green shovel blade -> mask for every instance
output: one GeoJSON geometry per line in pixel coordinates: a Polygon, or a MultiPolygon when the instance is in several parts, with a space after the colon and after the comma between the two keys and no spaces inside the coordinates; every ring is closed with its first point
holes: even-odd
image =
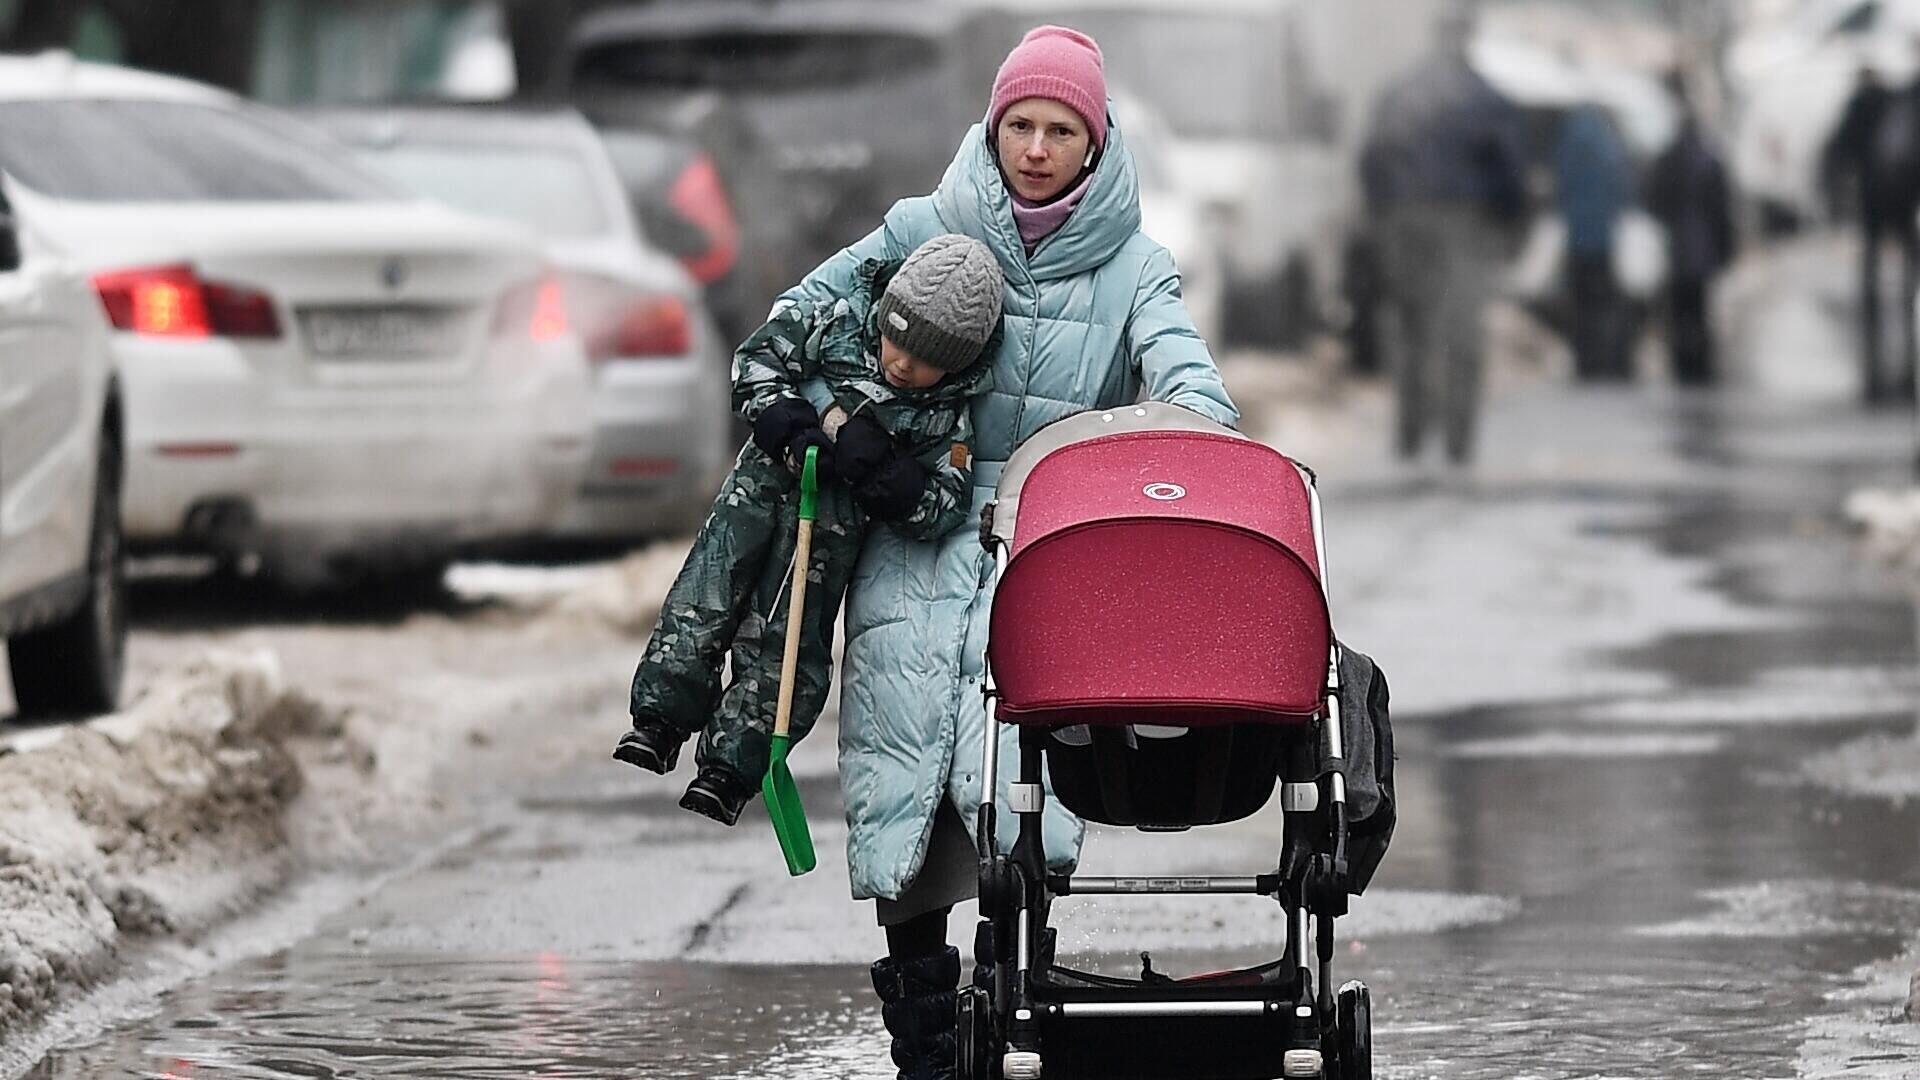
{"type": "Polygon", "coordinates": [[[787,764],[791,743],[790,735],[777,735],[772,737],[770,765],[762,783],[762,794],[779,843],[791,875],[798,876],[815,869],[816,858],[807,820],[796,783],[787,764]]]}

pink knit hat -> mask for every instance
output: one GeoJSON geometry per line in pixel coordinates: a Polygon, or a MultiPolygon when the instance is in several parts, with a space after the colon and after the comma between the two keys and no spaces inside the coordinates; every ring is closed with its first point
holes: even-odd
{"type": "Polygon", "coordinates": [[[994,80],[988,123],[995,128],[1004,114],[1017,101],[1038,97],[1057,101],[1075,110],[1087,123],[1094,147],[1103,146],[1107,133],[1106,90],[1101,49],[1091,37],[1067,27],[1048,25],[1031,30],[1005,59],[994,80]]]}

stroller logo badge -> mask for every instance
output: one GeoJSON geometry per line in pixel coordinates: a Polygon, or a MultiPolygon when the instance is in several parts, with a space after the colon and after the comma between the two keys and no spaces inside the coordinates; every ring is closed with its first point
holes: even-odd
{"type": "Polygon", "coordinates": [[[1166,483],[1162,482],[1150,484],[1143,488],[1143,494],[1149,498],[1157,501],[1168,502],[1179,500],[1187,495],[1186,489],[1178,484],[1166,483]]]}

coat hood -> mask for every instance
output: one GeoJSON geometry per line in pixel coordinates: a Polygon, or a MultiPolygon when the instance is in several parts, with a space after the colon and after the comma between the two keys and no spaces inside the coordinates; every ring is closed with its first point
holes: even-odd
{"type": "Polygon", "coordinates": [[[1030,276],[1037,281],[1066,278],[1097,268],[1112,258],[1140,228],[1139,185],[1136,168],[1120,128],[1109,116],[1108,136],[1085,196],[1061,228],[1043,240],[1029,258],[1012,215],[1012,200],[994,156],[985,122],[975,124],[963,140],[933,196],[939,217],[953,230],[980,239],[991,247],[1011,281],[1030,276]]]}

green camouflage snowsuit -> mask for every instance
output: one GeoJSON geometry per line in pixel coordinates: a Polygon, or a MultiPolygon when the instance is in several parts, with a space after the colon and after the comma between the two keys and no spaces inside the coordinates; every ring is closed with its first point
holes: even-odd
{"type": "MultiPolygon", "coordinates": [[[[798,516],[798,477],[750,441],[744,446],[667,597],[632,682],[631,711],[636,720],[655,719],[688,736],[700,732],[697,765],[724,767],[749,784],[757,784],[767,768],[783,656],[798,516]],[[722,689],[722,659],[731,647],[731,683],[722,689]]],[[[734,362],[733,408],[750,423],[775,400],[823,385],[844,414],[869,413],[929,470],[930,481],[914,511],[891,526],[913,540],[937,540],[971,519],[971,399],[991,386],[991,364],[978,363],[923,390],[897,390],[879,373],[879,336],[871,310],[901,260],[863,263],[851,294],[827,300],[782,300],[766,323],[737,349],[734,362]]],[[[842,481],[819,490],[790,725],[795,741],[806,734],[821,711],[829,688],[833,637],[840,607],[865,539],[869,518],[842,481]]],[[[831,433],[840,418],[827,409],[822,423],[831,433]]]]}

